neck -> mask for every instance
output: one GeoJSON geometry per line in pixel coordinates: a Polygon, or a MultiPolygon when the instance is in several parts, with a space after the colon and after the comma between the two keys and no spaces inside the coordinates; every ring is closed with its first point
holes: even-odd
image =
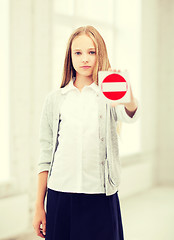
{"type": "Polygon", "coordinates": [[[85,85],[89,85],[93,83],[92,76],[86,77],[87,76],[82,76],[76,73],[76,78],[74,83],[74,87],[75,85],[80,91],[85,85]]]}

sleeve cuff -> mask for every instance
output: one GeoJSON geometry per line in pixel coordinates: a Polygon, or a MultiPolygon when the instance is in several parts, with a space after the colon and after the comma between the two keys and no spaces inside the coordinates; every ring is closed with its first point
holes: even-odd
{"type": "Polygon", "coordinates": [[[44,171],[49,171],[50,167],[50,164],[42,164],[38,166],[37,174],[38,174],[44,171]]]}
{"type": "Polygon", "coordinates": [[[128,123],[132,123],[134,122],[139,118],[140,114],[140,109],[139,102],[137,102],[137,109],[133,116],[134,117],[131,117],[126,113],[125,106],[121,104],[115,107],[116,112],[117,116],[117,120],[120,121],[128,123]]]}

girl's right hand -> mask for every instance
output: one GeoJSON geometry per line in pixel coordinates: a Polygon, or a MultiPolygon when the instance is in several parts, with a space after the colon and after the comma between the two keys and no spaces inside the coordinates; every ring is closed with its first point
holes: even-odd
{"type": "Polygon", "coordinates": [[[44,208],[36,208],[35,214],[33,220],[32,224],[34,228],[37,235],[38,236],[42,237],[40,238],[45,238],[46,232],[46,214],[44,208]],[[41,225],[42,223],[42,227],[41,229],[41,225]]]}

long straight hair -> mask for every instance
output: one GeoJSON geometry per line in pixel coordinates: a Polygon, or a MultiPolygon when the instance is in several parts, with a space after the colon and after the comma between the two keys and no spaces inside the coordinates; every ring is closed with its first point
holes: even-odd
{"type": "Polygon", "coordinates": [[[67,46],[64,63],[64,66],[62,79],[61,88],[67,85],[71,79],[71,78],[76,77],[76,72],[74,68],[72,63],[71,48],[73,40],[77,37],[81,35],[85,34],[93,40],[96,50],[96,55],[97,59],[93,72],[92,76],[93,80],[98,86],[98,71],[106,71],[110,68],[110,64],[105,43],[102,37],[98,31],[92,26],[83,26],[85,27],[80,27],[75,30],[71,35],[68,41],[67,46]]]}
{"type": "MultiPolygon", "coordinates": [[[[98,85],[98,71],[107,71],[111,67],[108,56],[106,45],[103,38],[102,37],[98,31],[92,26],[84,26],[76,29],[71,35],[68,41],[66,51],[64,63],[63,73],[62,80],[60,88],[62,88],[66,86],[70,81],[73,77],[76,77],[76,72],[73,66],[72,61],[71,49],[73,40],[77,37],[81,35],[85,34],[93,40],[96,50],[96,54],[97,60],[93,71],[92,78],[94,82],[98,85]]],[[[121,128],[121,122],[118,122],[117,127],[117,132],[120,136],[121,128]]]]}

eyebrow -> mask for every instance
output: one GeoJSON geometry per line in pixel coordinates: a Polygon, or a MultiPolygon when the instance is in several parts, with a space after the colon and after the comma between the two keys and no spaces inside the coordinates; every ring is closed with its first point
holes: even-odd
{"type": "MultiPolygon", "coordinates": [[[[92,48],[88,48],[88,50],[95,50],[95,47],[90,47],[92,48]]],[[[81,49],[75,49],[72,51],[81,51],[81,49]]]]}

